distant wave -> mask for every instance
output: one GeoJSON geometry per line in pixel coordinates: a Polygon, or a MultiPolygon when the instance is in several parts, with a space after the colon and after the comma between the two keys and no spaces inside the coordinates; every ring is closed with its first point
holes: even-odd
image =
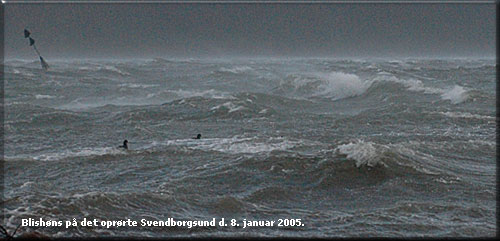
{"type": "Polygon", "coordinates": [[[234,98],[230,93],[221,91],[218,91],[214,89],[204,90],[184,90],[181,89],[177,90],[167,90],[166,92],[172,93],[176,95],[179,98],[185,99],[193,97],[201,97],[217,99],[229,99],[234,98]]]}
{"type": "MultiPolygon", "coordinates": [[[[161,147],[168,146],[186,147],[192,150],[213,151],[231,154],[248,154],[269,153],[275,151],[285,151],[297,146],[306,145],[312,145],[309,142],[301,140],[291,140],[281,137],[262,138],[256,137],[245,137],[236,136],[229,138],[203,138],[198,140],[190,139],[167,140],[164,142],[159,142],[155,141],[147,145],[135,147],[132,153],[155,152],[156,149],[163,150],[161,147]]],[[[125,155],[128,151],[114,147],[98,147],[96,148],[88,148],[65,150],[58,152],[33,155],[7,156],[4,158],[8,161],[24,160],[43,161],[56,161],[77,158],[89,158],[110,155],[125,155]]]]}
{"type": "Polygon", "coordinates": [[[357,96],[362,94],[369,88],[371,83],[361,80],[357,75],[353,74],[348,74],[341,72],[332,72],[327,74],[318,74],[318,75],[322,81],[317,90],[314,96],[317,96],[335,99],[341,99],[349,97],[357,96]]]}
{"type": "Polygon", "coordinates": [[[427,86],[420,80],[414,78],[408,79],[399,78],[385,71],[380,71],[374,78],[366,79],[362,79],[358,76],[354,74],[339,72],[331,72],[327,73],[319,72],[311,74],[293,74],[280,81],[278,88],[274,92],[278,94],[284,94],[291,97],[295,97],[312,98],[316,97],[327,98],[334,100],[338,100],[362,95],[367,92],[374,83],[387,82],[391,82],[403,85],[407,90],[417,92],[422,92],[426,94],[434,94],[439,95],[444,100],[448,100],[453,104],[458,104],[467,101],[470,96],[470,90],[456,84],[451,88],[440,88],[427,86]]]}
{"type": "Polygon", "coordinates": [[[93,65],[83,66],[79,67],[78,70],[83,71],[105,71],[109,72],[114,73],[125,76],[130,76],[131,74],[125,71],[118,69],[117,67],[110,64],[99,65],[95,64],[97,65],[93,65]]]}
{"type": "MultiPolygon", "coordinates": [[[[59,106],[58,109],[71,110],[83,110],[92,108],[103,107],[107,105],[125,106],[159,105],[177,100],[185,100],[194,97],[201,97],[211,99],[229,99],[234,98],[230,93],[219,91],[213,89],[207,90],[181,90],[162,90],[152,93],[134,96],[125,96],[93,98],[77,98],[66,104],[59,106]]],[[[157,85],[127,84],[121,84],[129,88],[154,89],[157,85]]]]}
{"type": "Polygon", "coordinates": [[[447,111],[449,112],[435,112],[437,113],[448,117],[455,118],[468,118],[489,120],[493,121],[497,118],[494,116],[490,116],[475,114],[473,114],[465,112],[453,112],[447,111]]]}
{"type": "Polygon", "coordinates": [[[284,79],[280,81],[279,86],[277,90],[287,95],[306,97],[316,97],[329,98],[333,100],[337,100],[345,98],[357,96],[362,94],[369,88],[371,83],[360,79],[357,75],[348,73],[338,72],[320,73],[316,73],[300,75],[294,74],[288,76],[284,79]]]}
{"type": "Polygon", "coordinates": [[[133,88],[142,88],[144,89],[157,87],[160,85],[154,84],[145,84],[129,83],[124,83],[119,85],[120,87],[133,88]]]}
{"type": "Polygon", "coordinates": [[[452,102],[450,103],[456,104],[461,103],[467,100],[469,96],[468,91],[461,86],[457,85],[456,85],[451,89],[443,91],[445,92],[440,96],[445,100],[449,100],[452,102]]]}
{"type": "Polygon", "coordinates": [[[151,63],[154,64],[160,65],[169,64],[193,64],[197,62],[197,59],[191,58],[185,58],[171,59],[159,58],[155,58],[149,61],[148,61],[146,65],[151,63]]]}
{"type": "Polygon", "coordinates": [[[226,103],[219,105],[218,105],[210,109],[213,110],[217,110],[222,108],[226,108],[228,111],[228,113],[234,112],[240,110],[245,109],[245,107],[236,105],[232,102],[226,102],[226,103]]]}
{"type": "Polygon", "coordinates": [[[5,73],[6,75],[10,74],[19,75],[27,77],[34,77],[36,76],[34,72],[33,74],[33,70],[25,67],[6,67],[5,69],[5,73]]]}
{"type": "Polygon", "coordinates": [[[401,84],[411,91],[418,92],[423,92],[426,94],[435,94],[439,95],[444,100],[449,100],[453,104],[458,104],[464,102],[468,100],[470,96],[470,91],[459,85],[454,85],[453,88],[439,88],[426,86],[421,80],[415,79],[402,79],[398,78],[393,75],[386,72],[379,72],[377,77],[375,77],[374,81],[387,81],[396,83],[401,84]]]}
{"type": "Polygon", "coordinates": [[[253,70],[254,69],[248,66],[236,66],[234,67],[223,67],[219,68],[216,72],[225,73],[223,72],[227,73],[238,74],[248,72],[253,70]]]}
{"type": "Polygon", "coordinates": [[[36,96],[35,94],[35,98],[38,99],[52,99],[57,98],[56,96],[46,95],[37,94],[36,96]]]}
{"type": "Polygon", "coordinates": [[[16,156],[11,156],[13,157],[6,156],[6,160],[23,160],[46,161],[58,161],[60,160],[81,157],[88,157],[97,156],[112,155],[127,154],[123,149],[108,147],[104,148],[84,148],[77,150],[67,150],[59,152],[42,154],[31,156],[26,155],[16,156]]]}
{"type": "Polygon", "coordinates": [[[257,153],[268,153],[272,151],[284,151],[301,144],[301,141],[293,140],[289,140],[285,138],[275,138],[263,139],[254,137],[252,138],[247,138],[236,136],[229,138],[214,138],[195,140],[188,139],[172,140],[166,141],[166,145],[171,145],[186,146],[191,149],[195,149],[207,151],[214,151],[232,154],[257,153]]]}

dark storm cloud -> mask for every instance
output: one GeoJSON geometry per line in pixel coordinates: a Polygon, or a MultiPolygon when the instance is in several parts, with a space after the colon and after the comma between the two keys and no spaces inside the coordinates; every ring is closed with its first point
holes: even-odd
{"type": "Polygon", "coordinates": [[[495,56],[495,4],[489,4],[9,4],[5,8],[5,42],[6,58],[22,58],[33,57],[33,51],[23,37],[23,28],[29,28],[42,54],[48,58],[63,57],[106,57],[205,56],[337,56],[495,56]]]}

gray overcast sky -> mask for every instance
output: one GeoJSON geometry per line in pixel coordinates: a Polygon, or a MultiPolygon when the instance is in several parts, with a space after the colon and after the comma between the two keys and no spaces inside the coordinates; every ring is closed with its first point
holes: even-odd
{"type": "Polygon", "coordinates": [[[169,57],[279,56],[366,57],[416,57],[495,56],[495,4],[399,4],[390,4],[8,4],[4,5],[5,21],[5,58],[31,58],[36,55],[23,35],[23,30],[26,26],[31,32],[38,48],[45,58],[78,57],[88,58],[169,57]]]}

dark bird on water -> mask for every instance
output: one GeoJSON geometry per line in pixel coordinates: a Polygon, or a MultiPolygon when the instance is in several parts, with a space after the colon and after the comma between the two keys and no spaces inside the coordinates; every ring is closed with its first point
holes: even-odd
{"type": "Polygon", "coordinates": [[[124,140],[123,145],[119,146],[119,148],[129,149],[128,148],[128,140],[124,140]]]}

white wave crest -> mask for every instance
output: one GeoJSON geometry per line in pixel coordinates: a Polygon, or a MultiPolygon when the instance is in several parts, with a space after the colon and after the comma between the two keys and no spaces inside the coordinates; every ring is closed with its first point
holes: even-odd
{"type": "Polygon", "coordinates": [[[57,97],[49,95],[44,95],[38,94],[34,96],[36,97],[34,98],[39,99],[52,99],[57,97]]]}
{"type": "Polygon", "coordinates": [[[451,89],[446,91],[440,96],[445,100],[449,100],[452,102],[450,103],[456,104],[461,103],[467,100],[469,96],[468,91],[461,86],[457,85],[456,85],[451,89]]]}
{"type": "MultiPolygon", "coordinates": [[[[150,93],[145,96],[139,96],[129,97],[125,96],[103,97],[86,97],[78,98],[66,104],[59,106],[58,109],[69,110],[83,110],[91,108],[101,107],[106,105],[127,106],[153,105],[160,104],[180,99],[183,99],[195,97],[201,97],[213,99],[237,99],[229,93],[211,89],[203,91],[199,90],[195,90],[191,91],[187,90],[162,90],[155,93],[150,93]]],[[[140,88],[147,88],[151,86],[137,86],[140,88]]]]}
{"type": "Polygon", "coordinates": [[[90,71],[97,71],[104,70],[117,73],[121,75],[129,76],[131,74],[129,73],[121,70],[113,66],[107,65],[96,65],[94,66],[83,66],[78,68],[79,70],[90,71]]]}
{"type": "Polygon", "coordinates": [[[107,148],[84,148],[80,150],[69,150],[61,152],[44,154],[32,157],[33,160],[42,161],[55,161],[75,157],[101,156],[105,155],[124,154],[124,150],[117,148],[105,147],[107,148]]]}
{"type": "Polygon", "coordinates": [[[215,151],[233,154],[246,154],[265,153],[275,151],[277,150],[282,151],[292,148],[302,143],[301,141],[295,141],[282,138],[244,138],[236,136],[231,138],[215,138],[195,140],[190,139],[172,140],[167,141],[165,145],[173,145],[186,146],[193,149],[208,151],[215,151]]]}
{"type": "Polygon", "coordinates": [[[210,109],[213,111],[216,110],[223,108],[226,108],[228,110],[228,114],[229,113],[245,109],[245,107],[237,105],[236,105],[232,102],[226,102],[226,103],[219,105],[216,106],[210,109]]]}
{"type": "Polygon", "coordinates": [[[317,93],[316,91],[315,96],[325,97],[335,99],[340,99],[344,98],[357,96],[362,94],[370,87],[371,83],[369,82],[363,82],[357,75],[340,72],[332,72],[328,74],[320,74],[318,75],[322,81],[318,88],[317,93]]]}
{"type": "Polygon", "coordinates": [[[494,147],[496,146],[496,142],[495,141],[479,140],[468,140],[468,144],[469,143],[476,145],[485,145],[487,146],[494,147]]]}
{"type": "Polygon", "coordinates": [[[236,74],[244,73],[245,72],[252,71],[253,69],[251,67],[247,66],[238,66],[229,68],[222,67],[217,71],[222,72],[226,72],[236,74]]]}
{"type": "Polygon", "coordinates": [[[378,81],[387,81],[397,83],[402,85],[408,89],[408,90],[418,92],[423,92],[427,94],[442,94],[443,92],[441,89],[430,87],[425,86],[423,82],[421,80],[415,79],[401,79],[396,77],[389,73],[385,72],[379,72],[377,77],[373,80],[378,81]]]}
{"type": "Polygon", "coordinates": [[[353,143],[345,144],[339,146],[334,150],[342,155],[346,155],[348,159],[354,160],[357,168],[364,166],[371,167],[379,166],[388,167],[389,162],[396,165],[413,169],[419,172],[431,175],[439,175],[440,172],[434,167],[415,161],[415,159],[421,159],[429,161],[429,155],[414,150],[401,143],[384,145],[371,142],[367,142],[360,140],[353,143]],[[393,155],[396,155],[403,159],[394,158],[393,155]]]}
{"type": "Polygon", "coordinates": [[[377,165],[381,165],[386,166],[381,160],[381,152],[380,148],[377,148],[376,143],[371,142],[358,141],[360,142],[354,143],[344,144],[337,147],[335,150],[344,155],[349,159],[355,160],[356,167],[366,166],[373,167],[377,165]]]}
{"type": "Polygon", "coordinates": [[[478,119],[491,120],[495,120],[495,117],[493,116],[488,116],[476,114],[473,114],[465,112],[434,112],[448,117],[455,118],[469,118],[478,119]]]}
{"type": "Polygon", "coordinates": [[[133,88],[144,88],[142,89],[151,88],[157,87],[160,85],[150,84],[144,84],[128,83],[124,83],[119,85],[120,87],[133,88]]]}
{"type": "Polygon", "coordinates": [[[196,97],[200,97],[216,99],[235,99],[235,97],[230,94],[226,92],[219,91],[212,89],[208,89],[210,90],[199,90],[201,91],[193,90],[168,90],[164,92],[166,92],[173,93],[179,97],[184,99],[187,98],[196,97]]]}
{"type": "Polygon", "coordinates": [[[285,93],[294,95],[294,97],[317,97],[328,98],[335,100],[362,95],[370,86],[372,81],[364,81],[354,74],[339,72],[331,72],[329,73],[316,73],[300,75],[291,75],[287,78],[281,81],[280,82],[280,89],[286,92],[285,93]]]}
{"type": "MultiPolygon", "coordinates": [[[[22,75],[28,77],[33,77],[36,75],[33,73],[29,72],[29,68],[28,70],[26,69],[22,69],[20,70],[16,68],[11,68],[13,74],[22,75]]],[[[10,72],[8,68],[5,72],[7,75],[10,72]]]]}
{"type": "Polygon", "coordinates": [[[421,80],[415,79],[400,79],[387,72],[379,72],[377,77],[373,80],[378,81],[388,81],[397,83],[401,84],[411,91],[419,92],[423,92],[426,94],[439,94],[443,100],[450,100],[452,104],[456,104],[461,103],[467,100],[469,96],[468,90],[463,87],[458,85],[454,85],[454,87],[450,89],[437,88],[433,87],[425,86],[421,80]]]}

